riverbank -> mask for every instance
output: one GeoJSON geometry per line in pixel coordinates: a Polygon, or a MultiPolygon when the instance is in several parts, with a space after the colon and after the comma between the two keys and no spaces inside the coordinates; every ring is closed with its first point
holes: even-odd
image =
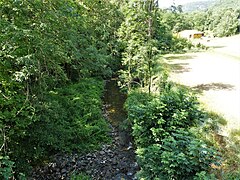
{"type": "Polygon", "coordinates": [[[131,136],[128,131],[121,128],[123,122],[126,118],[126,113],[123,107],[126,99],[126,95],[122,94],[117,86],[116,79],[106,81],[104,97],[103,98],[104,105],[103,106],[103,114],[106,120],[108,121],[110,129],[109,135],[113,141],[109,144],[105,144],[98,150],[89,153],[84,155],[80,155],[76,153],[69,155],[58,154],[53,157],[51,161],[44,166],[36,168],[33,173],[31,179],[34,180],[43,180],[50,179],[48,180],[59,179],[70,179],[78,176],[78,174],[83,174],[90,179],[97,180],[107,179],[108,180],[132,180],[136,179],[135,175],[139,168],[135,158],[135,150],[132,144],[133,144],[131,136]]]}

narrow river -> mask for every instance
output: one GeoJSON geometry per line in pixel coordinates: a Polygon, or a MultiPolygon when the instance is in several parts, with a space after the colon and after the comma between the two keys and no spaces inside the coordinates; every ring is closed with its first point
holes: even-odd
{"type": "Polygon", "coordinates": [[[139,168],[136,162],[135,155],[135,150],[133,146],[133,141],[130,130],[123,128],[123,124],[127,117],[127,113],[124,109],[124,104],[127,98],[127,95],[121,92],[119,87],[117,85],[117,79],[113,79],[106,81],[105,91],[103,101],[104,99],[106,117],[111,125],[113,142],[112,141],[113,150],[116,156],[112,159],[117,159],[119,167],[124,168],[119,171],[115,171],[115,176],[109,179],[116,180],[129,180],[136,179],[135,174],[139,169],[139,168]]]}
{"type": "Polygon", "coordinates": [[[122,129],[122,124],[127,117],[127,114],[123,107],[126,99],[127,98],[125,94],[121,93],[119,88],[117,85],[117,80],[114,79],[106,81],[105,91],[103,100],[105,109],[104,110],[104,114],[109,123],[111,127],[110,135],[112,139],[112,143],[102,145],[101,149],[89,153],[82,156],[77,154],[67,155],[56,155],[53,160],[45,166],[41,167],[34,171],[31,179],[35,180],[56,179],[71,179],[70,176],[74,173],[78,173],[82,172],[87,175],[93,180],[136,180],[136,173],[139,169],[138,165],[135,158],[135,150],[132,144],[132,139],[129,131],[122,129]]]}
{"type": "Polygon", "coordinates": [[[117,81],[116,79],[113,79],[106,81],[106,83],[104,96],[105,112],[108,120],[112,126],[113,130],[117,135],[116,140],[119,141],[119,145],[123,148],[131,148],[132,144],[132,139],[130,134],[131,134],[129,129],[123,128],[124,121],[127,119],[127,113],[124,108],[124,104],[126,100],[127,96],[127,95],[121,92],[119,87],[117,85],[117,81]]]}
{"type": "Polygon", "coordinates": [[[108,119],[112,125],[112,126],[117,127],[127,118],[127,113],[124,109],[124,104],[126,100],[127,96],[125,94],[121,93],[119,88],[117,85],[117,80],[113,79],[112,80],[108,80],[106,83],[106,90],[104,96],[104,102],[106,106],[106,110],[108,114],[108,119]]]}

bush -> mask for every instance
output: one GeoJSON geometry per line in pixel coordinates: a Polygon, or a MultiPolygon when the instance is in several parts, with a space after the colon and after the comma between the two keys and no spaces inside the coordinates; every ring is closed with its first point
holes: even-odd
{"type": "Polygon", "coordinates": [[[22,168],[24,163],[26,166],[28,161],[32,165],[37,162],[45,160],[46,158],[55,153],[71,153],[72,151],[76,151],[80,153],[84,153],[88,151],[91,151],[99,147],[99,144],[109,141],[107,134],[108,130],[108,126],[104,118],[103,118],[101,109],[102,105],[101,97],[103,90],[103,82],[92,78],[88,78],[80,81],[79,83],[75,84],[51,91],[45,95],[44,100],[38,104],[36,115],[35,123],[28,128],[26,132],[27,135],[20,141],[18,148],[14,149],[14,158],[16,161],[16,166],[22,168]]]}
{"type": "Polygon", "coordinates": [[[133,134],[137,148],[138,162],[142,170],[138,174],[140,178],[147,179],[192,179],[198,173],[209,170],[211,164],[220,165],[220,156],[216,149],[198,138],[195,134],[188,130],[192,127],[197,126],[204,121],[205,115],[199,107],[199,104],[196,97],[186,88],[169,83],[165,83],[161,88],[160,96],[154,96],[139,92],[134,92],[130,94],[126,103],[126,107],[128,111],[128,118],[133,124],[133,134]]]}
{"type": "Polygon", "coordinates": [[[13,172],[14,162],[10,160],[8,156],[0,156],[0,178],[3,179],[8,179],[12,177],[13,177],[13,172]]]}
{"type": "Polygon", "coordinates": [[[188,40],[184,38],[174,37],[173,35],[172,41],[170,52],[181,53],[191,49],[191,48],[195,46],[188,40]]]}
{"type": "Polygon", "coordinates": [[[163,89],[159,97],[150,96],[147,94],[134,92],[130,94],[126,103],[126,107],[128,111],[128,119],[134,123],[133,128],[133,134],[137,137],[142,137],[135,140],[137,145],[141,147],[158,142],[160,142],[162,138],[168,136],[178,128],[187,128],[194,125],[200,121],[203,116],[202,115],[198,105],[199,105],[195,96],[182,87],[171,87],[166,85],[165,89],[163,89]]]}
{"type": "Polygon", "coordinates": [[[153,144],[147,147],[143,148],[137,150],[139,160],[139,164],[142,170],[139,172],[139,176],[148,179],[152,179],[156,178],[163,179],[193,179],[198,172],[205,171],[209,171],[209,165],[215,163],[213,164],[219,165],[219,157],[217,153],[214,148],[208,146],[202,141],[196,138],[191,134],[184,129],[180,129],[175,133],[170,136],[163,139],[161,143],[157,144],[153,144]]]}

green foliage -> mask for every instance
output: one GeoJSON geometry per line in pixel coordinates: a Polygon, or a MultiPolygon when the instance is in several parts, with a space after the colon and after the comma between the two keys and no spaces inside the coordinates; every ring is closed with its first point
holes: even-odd
{"type": "Polygon", "coordinates": [[[70,179],[73,180],[91,180],[91,178],[87,175],[83,173],[78,173],[80,174],[73,174],[70,179]]]}
{"type": "MultiPolygon", "coordinates": [[[[215,36],[219,37],[228,36],[234,35],[240,32],[240,28],[239,19],[240,15],[239,4],[240,4],[238,0],[222,0],[211,4],[214,4],[207,9],[203,11],[203,10],[199,11],[199,10],[187,13],[174,12],[167,10],[162,10],[162,14],[161,19],[162,23],[167,27],[167,29],[175,33],[185,30],[190,29],[194,29],[205,32],[205,35],[215,36]]],[[[205,2],[199,2],[202,6],[205,2]]]]}
{"type": "Polygon", "coordinates": [[[175,33],[179,32],[183,30],[190,29],[191,27],[190,21],[187,20],[187,18],[189,17],[182,13],[169,11],[163,10],[159,12],[161,14],[160,19],[161,17],[161,23],[162,23],[167,27],[168,31],[175,33]]]}
{"type": "MultiPolygon", "coordinates": [[[[204,25],[204,29],[213,30],[218,36],[234,34],[237,26],[236,20],[239,14],[238,10],[228,9],[220,13],[210,12],[206,14],[196,16],[193,24],[181,10],[180,6],[172,12],[163,11],[157,8],[153,0],[142,1],[134,0],[119,2],[112,0],[117,6],[106,0],[84,0],[80,1],[66,0],[50,1],[28,0],[0,0],[0,127],[1,131],[0,138],[0,176],[5,179],[18,177],[24,179],[22,172],[31,170],[30,165],[46,161],[50,155],[57,153],[68,153],[75,151],[82,153],[95,149],[101,144],[108,141],[106,133],[108,129],[101,112],[101,98],[103,87],[102,81],[91,77],[111,77],[113,71],[117,71],[121,65],[121,76],[123,84],[130,89],[134,83],[141,87],[148,87],[149,94],[150,92],[159,54],[170,52],[178,52],[192,46],[185,40],[174,37],[172,33],[191,27],[203,29],[203,15],[207,19],[204,25]],[[220,17],[224,17],[224,21],[220,21],[220,17]]],[[[141,172],[143,177],[147,176],[157,178],[157,176],[176,178],[183,174],[191,176],[205,177],[210,163],[218,162],[215,150],[197,138],[197,135],[187,129],[204,120],[195,97],[185,89],[173,86],[167,83],[163,83],[160,96],[156,97],[148,94],[134,92],[130,95],[126,106],[129,112],[129,120],[133,125],[133,131],[138,149],[139,161],[144,168],[141,172]],[[156,167],[156,161],[160,157],[161,167],[156,167]],[[201,148],[208,153],[200,153],[201,148]],[[177,167],[182,167],[181,171],[176,171],[177,167]],[[156,172],[152,172],[151,168],[157,168],[156,172]],[[179,147],[175,151],[173,145],[179,147]],[[200,161],[205,163],[195,163],[200,161]],[[166,171],[162,171],[165,166],[166,171]]],[[[81,173],[78,178],[86,178],[81,173]]]]}
{"type": "Polygon", "coordinates": [[[240,16],[240,12],[238,7],[236,4],[240,3],[238,2],[233,3],[235,2],[228,3],[230,2],[227,1],[219,3],[208,10],[206,11],[193,12],[193,13],[186,14],[187,20],[191,24],[192,28],[202,31],[210,31],[215,36],[221,37],[226,36],[230,36],[235,34],[238,33],[238,32],[240,25],[238,20],[240,16]],[[234,7],[231,6],[234,4],[234,7]]]}
{"type": "Polygon", "coordinates": [[[133,135],[137,148],[138,162],[142,170],[138,174],[140,178],[147,179],[191,179],[203,171],[208,172],[211,164],[220,165],[220,156],[216,149],[202,140],[192,132],[188,130],[192,127],[199,126],[206,118],[205,113],[199,108],[199,104],[195,96],[187,89],[183,87],[175,85],[171,83],[166,82],[162,84],[160,95],[154,96],[138,92],[134,92],[130,94],[126,103],[126,107],[128,111],[128,118],[133,124],[133,135]]]}
{"type": "Polygon", "coordinates": [[[214,174],[210,174],[205,171],[201,171],[201,172],[196,174],[196,177],[194,177],[194,180],[216,180],[217,179],[215,175],[214,174]]]}
{"type": "Polygon", "coordinates": [[[14,162],[10,160],[8,156],[0,156],[0,178],[3,179],[11,179],[9,178],[13,177],[13,172],[14,162]]]}
{"type": "Polygon", "coordinates": [[[0,121],[0,128],[4,135],[0,135],[0,142],[3,147],[0,152],[0,156],[7,154],[15,163],[18,173],[21,168],[26,170],[29,164],[33,164],[38,161],[43,161],[42,157],[45,157],[55,152],[70,152],[74,150],[84,152],[96,147],[99,142],[106,142],[106,124],[101,115],[101,97],[102,84],[88,77],[110,77],[113,70],[117,70],[119,56],[117,39],[115,33],[121,22],[122,16],[117,7],[107,1],[89,0],[78,1],[68,0],[53,1],[25,0],[20,1],[10,0],[0,0],[0,7],[0,121]],[[79,84],[67,86],[68,84],[80,82],[79,84]]]}
{"type": "MultiPolygon", "coordinates": [[[[218,180],[219,179],[230,179],[235,180],[238,176],[239,178],[240,166],[240,142],[240,135],[239,130],[234,130],[230,133],[228,137],[222,135],[218,133],[222,133],[220,127],[226,125],[226,121],[223,117],[211,111],[210,112],[206,112],[204,113],[205,119],[201,124],[201,126],[194,127],[190,129],[191,132],[195,134],[198,138],[203,140],[209,145],[213,145],[218,148],[218,151],[221,152],[221,158],[223,163],[219,166],[212,165],[213,169],[212,168],[211,173],[215,174],[218,180]]],[[[200,173],[198,178],[195,179],[211,179],[213,175],[208,173],[209,172],[203,171],[205,172],[200,173]]]]}
{"type": "MultiPolygon", "coordinates": [[[[102,108],[101,97],[103,89],[103,85],[102,81],[90,78],[82,80],[78,83],[51,91],[46,95],[42,102],[39,102],[38,109],[36,112],[36,122],[30,126],[27,130],[28,133],[20,142],[22,146],[21,149],[16,149],[13,156],[16,160],[16,166],[21,167],[21,163],[32,160],[32,164],[38,162],[55,153],[69,153],[73,151],[81,153],[84,153],[98,148],[100,143],[105,143],[109,141],[107,136],[108,128],[106,121],[103,118],[101,108],[102,108]]],[[[11,144],[11,146],[16,146],[16,144],[11,144]]]]}
{"type": "Polygon", "coordinates": [[[240,177],[240,129],[235,129],[237,130],[232,130],[232,131],[229,136],[229,139],[225,140],[226,142],[226,147],[221,147],[221,151],[222,151],[225,162],[222,168],[222,175],[223,179],[235,180],[237,178],[235,177],[240,177]]]}
{"type": "Polygon", "coordinates": [[[121,18],[117,21],[113,21],[112,19],[106,20],[106,17],[111,18],[115,18],[116,7],[106,2],[102,3],[98,1],[83,1],[79,3],[70,0],[50,1],[29,1],[25,0],[21,1],[12,1],[1,0],[0,22],[1,32],[0,36],[1,42],[0,51],[1,83],[5,91],[1,90],[4,97],[8,97],[6,90],[7,87],[11,92],[15,89],[22,89],[16,93],[25,97],[28,92],[31,100],[31,95],[40,96],[42,91],[48,90],[64,84],[69,81],[77,81],[79,78],[93,76],[107,76],[111,75],[110,63],[117,47],[112,47],[115,42],[114,34],[121,18]]]}
{"type": "Polygon", "coordinates": [[[154,15],[154,8],[153,4],[150,4],[153,0],[149,0],[145,3],[139,0],[131,0],[127,4],[123,9],[123,13],[125,17],[125,20],[122,24],[119,30],[119,39],[124,48],[122,55],[123,55],[122,64],[125,67],[120,71],[121,75],[120,78],[122,79],[123,85],[130,89],[134,80],[134,79],[138,78],[140,80],[139,85],[142,86],[147,83],[149,84],[148,80],[150,75],[153,51],[155,51],[155,48],[152,36],[150,32],[156,32],[153,26],[154,19],[153,21],[154,15]],[[149,11],[147,8],[149,4],[150,9],[149,11]]]}
{"type": "Polygon", "coordinates": [[[222,1],[217,1],[216,3],[212,5],[213,6],[209,8],[211,9],[220,9],[231,8],[235,10],[239,9],[240,5],[240,2],[237,0],[220,0],[222,1]]]}
{"type": "Polygon", "coordinates": [[[205,20],[208,18],[208,17],[206,12],[199,11],[201,12],[196,12],[190,13],[187,17],[187,21],[190,22],[193,29],[196,29],[200,31],[204,31],[208,29],[207,26],[208,28],[208,21],[205,20]]]}
{"type": "Polygon", "coordinates": [[[136,140],[137,145],[141,147],[146,146],[155,142],[159,139],[159,141],[173,132],[178,128],[182,128],[192,126],[196,124],[202,117],[199,108],[198,103],[195,96],[194,96],[184,88],[171,87],[171,85],[166,85],[165,89],[161,93],[160,97],[156,98],[146,95],[135,95],[135,93],[131,94],[130,95],[127,101],[127,107],[129,114],[130,119],[134,122],[133,131],[136,137],[144,136],[136,140]],[[131,100],[135,98],[137,100],[131,100]]]}
{"type": "Polygon", "coordinates": [[[154,144],[142,149],[138,149],[137,152],[139,159],[139,163],[142,169],[139,173],[139,177],[144,177],[147,179],[153,179],[156,177],[160,179],[193,179],[197,172],[205,171],[209,171],[209,164],[214,163],[218,163],[219,158],[214,148],[209,147],[203,142],[187,132],[185,129],[180,129],[175,132],[170,136],[163,139],[161,144],[154,144]]]}
{"type": "Polygon", "coordinates": [[[234,11],[236,10],[225,8],[227,9],[221,9],[210,12],[210,17],[208,18],[209,26],[209,30],[212,31],[213,31],[214,35],[220,37],[233,35],[237,33],[237,29],[239,25],[238,19],[239,13],[240,12],[234,11]]]}
{"type": "Polygon", "coordinates": [[[181,53],[185,52],[191,49],[194,45],[189,41],[187,39],[173,36],[172,40],[171,38],[171,44],[173,45],[169,46],[168,51],[168,52],[181,53]]]}
{"type": "MultiPolygon", "coordinates": [[[[120,78],[122,87],[126,88],[129,90],[136,86],[139,87],[147,87],[149,92],[151,92],[152,85],[152,81],[154,73],[153,70],[155,69],[159,55],[165,53],[175,51],[180,51],[184,49],[189,44],[184,40],[175,38],[172,34],[173,30],[173,24],[176,24],[175,18],[179,16],[174,13],[170,13],[163,11],[156,7],[156,5],[153,0],[142,1],[140,0],[131,0],[123,5],[122,9],[125,19],[121,25],[118,32],[119,40],[122,46],[122,69],[118,72],[120,72],[120,78]],[[171,16],[171,19],[168,17],[171,16]]],[[[178,19],[179,25],[178,29],[183,29],[183,24],[180,24],[181,18],[178,19]]]]}
{"type": "Polygon", "coordinates": [[[217,121],[213,123],[215,123],[215,124],[219,123],[220,125],[225,126],[227,125],[227,121],[228,120],[224,119],[225,118],[220,115],[212,111],[208,111],[207,114],[207,116],[213,120],[213,121],[217,121]]]}

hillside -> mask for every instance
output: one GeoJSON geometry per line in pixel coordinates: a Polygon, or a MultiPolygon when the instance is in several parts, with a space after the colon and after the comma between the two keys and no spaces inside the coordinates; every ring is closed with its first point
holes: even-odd
{"type": "Polygon", "coordinates": [[[239,9],[240,7],[240,1],[238,0],[213,0],[201,1],[202,0],[195,2],[191,2],[183,5],[183,12],[203,11],[205,11],[209,9],[221,9],[226,8],[239,9]]]}
{"type": "Polygon", "coordinates": [[[240,9],[240,1],[238,0],[217,0],[216,3],[213,4],[211,8],[212,9],[217,9],[215,8],[219,9],[228,8],[236,9],[240,9]]]}
{"type": "Polygon", "coordinates": [[[216,3],[216,0],[210,0],[206,1],[201,1],[188,3],[183,5],[183,12],[187,12],[200,11],[204,11],[206,10],[214,4],[216,3]]]}

